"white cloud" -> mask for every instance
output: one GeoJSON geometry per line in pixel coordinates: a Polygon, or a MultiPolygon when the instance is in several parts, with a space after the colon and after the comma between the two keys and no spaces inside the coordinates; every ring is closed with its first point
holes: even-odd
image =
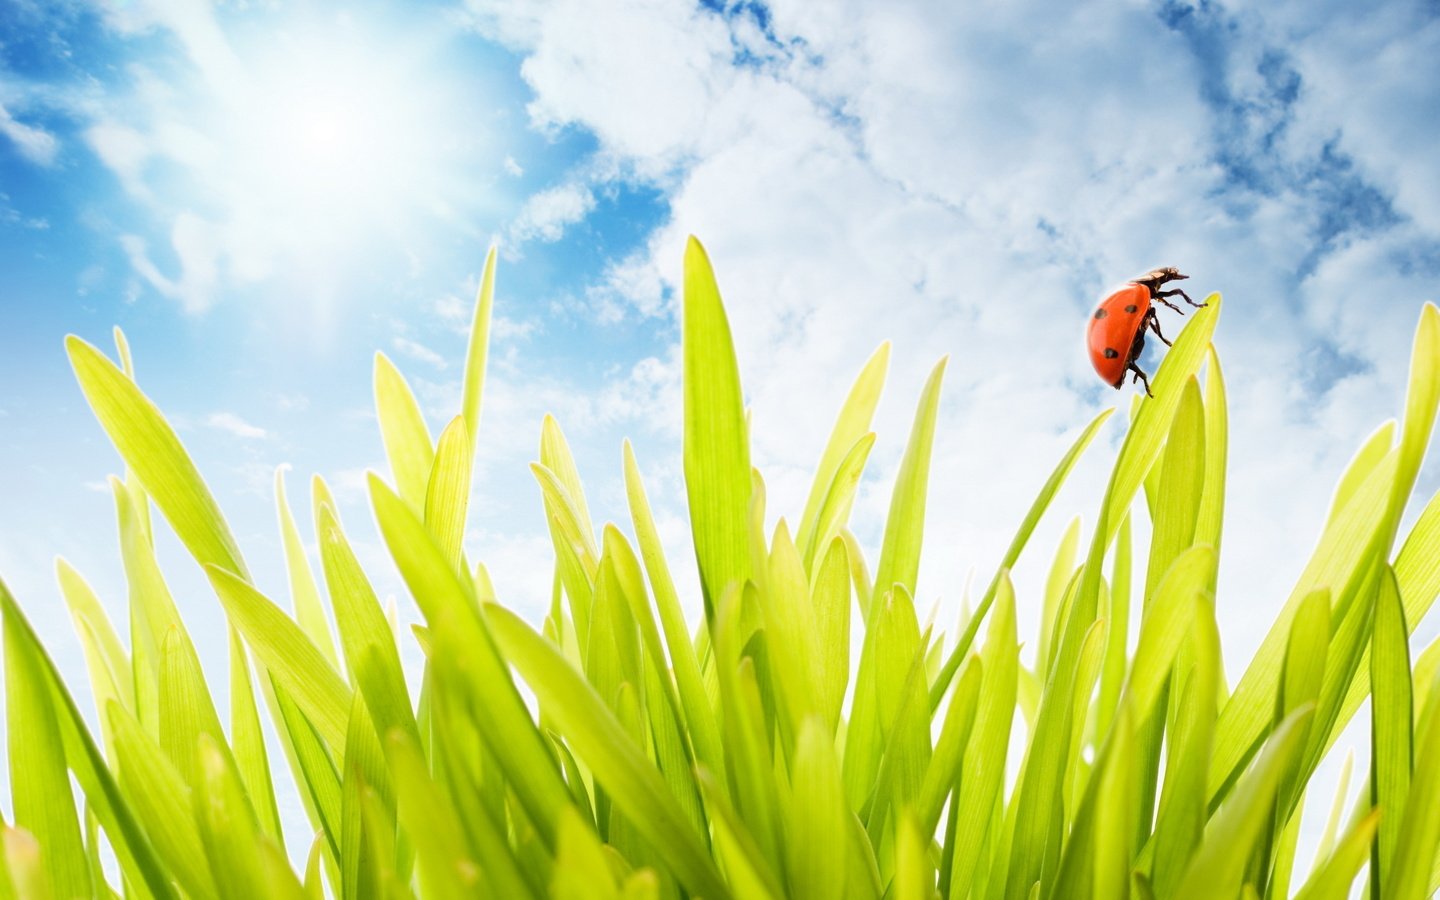
{"type": "Polygon", "coordinates": [[[413,340],[401,336],[397,336],[392,339],[392,344],[396,350],[410,357],[439,369],[447,368],[447,362],[445,358],[430,348],[413,340]]]}
{"type": "Polygon", "coordinates": [[[22,156],[34,163],[47,167],[53,165],[59,148],[59,142],[53,134],[41,128],[23,123],[15,119],[3,103],[0,103],[0,132],[13,143],[22,156]]]}
{"type": "Polygon", "coordinates": [[[566,227],[582,220],[595,206],[595,198],[589,189],[582,184],[566,183],[534,194],[527,200],[511,226],[510,233],[513,241],[520,242],[536,239],[547,242],[554,242],[562,236],[566,227]]]}
{"type": "Polygon", "coordinates": [[[211,428],[225,432],[237,437],[250,440],[266,439],[270,434],[264,429],[249,423],[233,412],[225,411],[217,411],[207,416],[204,423],[211,428]]]}
{"type": "Polygon", "coordinates": [[[519,177],[523,175],[524,170],[513,157],[507,155],[503,161],[502,166],[505,172],[513,177],[519,177]]]}

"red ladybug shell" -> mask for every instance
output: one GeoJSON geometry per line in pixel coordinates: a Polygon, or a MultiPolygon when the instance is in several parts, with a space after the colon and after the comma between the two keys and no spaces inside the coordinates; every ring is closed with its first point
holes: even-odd
{"type": "Polygon", "coordinates": [[[1136,335],[1144,323],[1146,314],[1151,305],[1149,288],[1140,284],[1130,284],[1112,294],[1101,302],[1088,322],[1087,341],[1090,357],[1095,370],[1105,382],[1117,388],[1121,386],[1129,361],[1129,355],[1136,335]]]}

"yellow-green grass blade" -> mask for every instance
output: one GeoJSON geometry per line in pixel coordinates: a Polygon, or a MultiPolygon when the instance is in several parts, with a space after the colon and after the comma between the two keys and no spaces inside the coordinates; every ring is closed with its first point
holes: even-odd
{"type": "Polygon", "coordinates": [[[324,836],[329,852],[327,863],[339,857],[341,792],[340,779],[324,740],[298,705],[280,688],[272,685],[266,696],[272,707],[273,717],[285,743],[293,777],[313,826],[324,836]]]}
{"type": "MultiPolygon", "coordinates": [[[[1393,568],[1402,599],[1408,629],[1414,631],[1428,613],[1440,591],[1440,492],[1436,492],[1426,505],[1395,558],[1393,568]]],[[[1332,745],[1346,724],[1369,695],[1371,689],[1369,660],[1370,648],[1366,645],[1363,657],[1346,694],[1338,716],[1329,736],[1329,741],[1332,745]]],[[[1418,691],[1428,683],[1416,677],[1415,686],[1418,691]]],[[[1416,709],[1421,708],[1422,698],[1416,695],[1416,709]]]]}
{"type": "Polygon", "coordinates": [[[567,526],[572,537],[580,540],[577,549],[583,548],[582,557],[594,560],[598,555],[594,529],[580,476],[571,451],[556,419],[548,413],[543,420],[540,445],[540,464],[552,473],[564,490],[559,495],[564,497],[566,510],[571,518],[567,526]]]}
{"type": "Polygon", "coordinates": [[[232,625],[228,629],[230,654],[230,706],[231,734],[235,764],[257,816],[262,833],[278,846],[283,846],[283,838],[270,769],[245,646],[237,630],[232,625]]]}
{"type": "MultiPolygon", "coordinates": [[[[135,473],[127,467],[123,481],[140,511],[141,524],[146,535],[152,535],[148,505],[144,489],[135,473]]],[[[135,381],[135,371],[128,341],[119,327],[115,326],[112,331],[122,369],[128,378],[135,381]]]]}
{"type": "Polygon", "coordinates": [[[767,597],[761,611],[766,637],[767,661],[778,692],[776,699],[784,713],[781,719],[782,732],[788,735],[787,746],[794,746],[802,723],[821,709],[817,689],[821,679],[820,650],[817,639],[817,625],[804,563],[790,536],[786,522],[782,517],[776,528],[768,561],[767,597]]]}
{"type": "Polygon", "coordinates": [[[640,751],[591,686],[567,662],[553,644],[534,632],[523,620],[503,607],[494,606],[485,611],[492,631],[505,656],[521,673],[579,758],[584,760],[634,827],[665,860],[688,890],[708,896],[723,897],[728,895],[701,836],[697,834],[651,762],[640,751]]]}
{"type": "Polygon", "coordinates": [[[725,895],[757,900],[779,900],[786,896],[778,876],[752,833],[747,828],[748,824],[723,795],[718,783],[704,767],[697,771],[697,777],[714,825],[714,842],[717,860],[723,869],[732,893],[725,895]]]}
{"type": "Polygon", "coordinates": [[[1356,493],[1375,469],[1394,448],[1397,423],[1394,419],[1385,422],[1368,437],[1350,463],[1337,486],[1327,516],[1327,521],[1334,519],[1354,497],[1356,493]]]}
{"type": "Polygon", "coordinates": [[[884,385],[891,349],[887,340],[877,348],[861,370],[850,390],[838,416],[817,468],[796,535],[797,545],[803,549],[808,568],[815,555],[828,541],[817,528],[828,496],[832,495],[844,469],[843,461],[853,455],[855,447],[867,434],[884,385]]]}
{"type": "Polygon", "coordinates": [[[545,845],[553,848],[558,811],[570,803],[569,794],[495,644],[473,596],[473,582],[468,578],[462,581],[415,513],[373,473],[369,480],[372,504],[383,536],[392,558],[426,619],[436,643],[431,656],[432,664],[443,663],[457,690],[463,689],[484,740],[499,762],[545,845]]]}
{"type": "MultiPolygon", "coordinates": [[[[6,640],[26,651],[14,655],[19,672],[15,676],[7,675],[6,690],[25,690],[34,693],[34,700],[52,711],[63,743],[63,753],[56,754],[71,771],[85,794],[88,806],[102,825],[124,876],[157,899],[176,896],[164,868],[135,818],[123,793],[113,778],[91,736],[73,699],[65,689],[53,661],[48,656],[4,583],[0,579],[0,613],[3,617],[6,640]]],[[[70,796],[67,778],[64,796],[70,796]]]]}
{"type": "Polygon", "coordinates": [[[1206,451],[1205,436],[1205,412],[1197,379],[1192,376],[1186,382],[1173,420],[1160,469],[1160,484],[1155,512],[1144,597],[1148,601],[1153,597],[1160,581],[1177,557],[1193,544],[1204,485],[1206,451]]]}
{"type": "Polygon", "coordinates": [[[420,884],[427,895],[458,900],[483,891],[492,895],[521,898],[532,897],[528,885],[519,877],[508,849],[493,861],[497,867],[481,866],[469,848],[459,814],[447,795],[431,778],[418,745],[402,731],[392,731],[385,743],[386,754],[397,791],[399,820],[416,849],[420,884]],[[500,871],[501,866],[509,866],[507,871],[500,871]]]}
{"type": "Polygon", "coordinates": [[[721,598],[714,623],[714,670],[716,674],[720,708],[735,806],[772,869],[783,869],[782,841],[779,803],[770,743],[771,728],[766,716],[758,682],[756,658],[747,651],[759,648],[750,639],[751,630],[744,624],[747,617],[744,607],[759,603],[754,585],[750,584],[742,591],[735,585],[721,598]]]}
{"type": "Polygon", "coordinates": [[[1429,446],[1440,404],[1440,308],[1428,302],[1423,306],[1413,343],[1404,417],[1399,447],[1400,458],[1391,498],[1389,538],[1392,542],[1400,524],[1400,516],[1413,491],[1422,461],[1429,446]]]}
{"type": "Polygon", "coordinates": [[[1043,680],[1051,662],[1057,621],[1067,593],[1072,593],[1078,585],[1076,578],[1077,572],[1074,562],[1078,546],[1081,521],[1077,515],[1070,523],[1063,534],[1050,568],[1045,587],[1040,633],[1036,651],[1035,673],[1043,680]]]}
{"type": "Polygon", "coordinates": [[[1101,898],[1124,897],[1130,878],[1133,841],[1141,801],[1139,780],[1142,774],[1139,764],[1136,728],[1131,719],[1131,706],[1122,706],[1108,739],[1098,755],[1095,774],[1079,804],[1050,897],[1101,898]]]}
{"type": "Polygon", "coordinates": [[[351,692],[297,625],[267,598],[235,574],[214,566],[208,566],[207,573],[233,624],[237,627],[260,662],[299,707],[337,758],[343,755],[351,692]]]}
{"type": "Polygon", "coordinates": [[[478,441],[484,381],[486,373],[495,278],[497,247],[491,246],[488,251],[478,290],[468,346],[462,392],[462,414],[465,420],[467,433],[472,443],[478,446],[478,441]]]}
{"type": "Polygon", "coordinates": [[[791,773],[792,788],[786,810],[786,873],[791,895],[799,900],[827,900],[846,896],[847,882],[856,883],[850,872],[849,854],[840,849],[847,846],[851,814],[846,804],[831,733],[821,719],[813,716],[801,726],[791,773]]]}
{"type": "Polygon", "coordinates": [[[41,849],[34,836],[22,828],[14,828],[0,824],[0,872],[0,893],[8,897],[19,897],[25,900],[50,900],[55,896],[41,858],[41,849]]]}
{"type": "Polygon", "coordinates": [[[1132,567],[1132,547],[1130,519],[1127,515],[1117,533],[1109,590],[1105,592],[1105,617],[1108,623],[1106,648],[1093,720],[1095,725],[1094,736],[1097,743],[1107,734],[1118,708],[1120,693],[1125,678],[1128,659],[1128,645],[1132,567]]]}
{"type": "Polygon", "coordinates": [[[1062,799],[1066,810],[1074,810],[1085,790],[1092,766],[1085,757],[1084,735],[1087,727],[1091,702],[1102,665],[1108,629],[1105,619],[1096,619],[1089,628],[1083,642],[1074,680],[1073,707],[1071,715],[1071,732],[1068,743],[1069,752],[1064,762],[1065,774],[1062,784],[1062,799]]]}
{"type": "MultiPolygon", "coordinates": [[[[640,553],[648,573],[657,611],[664,634],[679,698],[684,709],[684,718],[697,759],[713,773],[724,772],[724,756],[713,706],[706,693],[704,680],[671,574],[665,558],[659,533],[645,491],[641,474],[631,445],[627,440],[622,447],[627,497],[640,553]]],[[[848,652],[844,664],[848,670],[848,652]]]]}
{"type": "MultiPolygon", "coordinates": [[[[969,651],[981,624],[993,604],[1001,581],[1017,562],[1036,526],[1075,464],[1103,425],[1113,413],[1113,409],[1107,409],[1096,416],[1075,440],[1052,472],[1025,516],[984,596],[969,620],[964,632],[950,653],[930,689],[930,703],[932,714],[937,709],[962,661],[969,651]]],[[[861,592],[860,597],[867,598],[869,592],[861,592]]]]}
{"type": "Polygon", "coordinates": [[[750,576],[749,513],[752,484],[748,432],[737,365],[729,326],[710,262],[700,242],[691,236],[685,250],[682,328],[684,411],[684,470],[691,523],[707,621],[713,621],[716,604],[729,585],[743,582],[750,576]]]}
{"type": "Polygon", "coordinates": [[[1364,557],[1373,548],[1383,520],[1399,456],[1392,450],[1373,470],[1349,502],[1326,526],[1311,560],[1220,714],[1216,736],[1216,749],[1209,778],[1213,804],[1234,778],[1273,720],[1284,653],[1292,621],[1302,600],[1317,589],[1332,589],[1332,595],[1358,578],[1364,557]]]}
{"type": "Polygon", "coordinates": [[[5,684],[10,789],[16,826],[32,834],[42,850],[40,861],[44,876],[59,897],[89,896],[91,881],[78,818],[66,768],[66,755],[60,728],[42,679],[38,677],[35,650],[22,635],[13,615],[5,615],[4,632],[5,684]]]}
{"type": "Polygon", "coordinates": [[[1280,781],[1296,762],[1314,709],[1307,707],[1294,712],[1274,732],[1250,768],[1244,773],[1227,801],[1211,819],[1203,842],[1194,855],[1175,895],[1176,900],[1200,900],[1220,896],[1232,896],[1240,890],[1246,866],[1255,848],[1257,840],[1267,826],[1280,781]]]}
{"type": "Polygon", "coordinates": [[[456,416],[443,431],[437,445],[433,467],[429,477],[425,502],[425,523],[451,566],[460,571],[466,571],[462,561],[462,546],[469,499],[472,462],[470,438],[467,433],[464,418],[456,416]]]}
{"type": "Polygon", "coordinates": [[[158,739],[160,647],[166,633],[172,628],[183,631],[184,627],[155,557],[155,551],[132,493],[113,477],[110,482],[116,507],[122,559],[129,591],[131,623],[132,679],[136,702],[135,708],[142,724],[158,739]]]}
{"type": "Polygon", "coordinates": [[[1218,355],[1212,345],[1207,356],[1204,398],[1204,438],[1203,491],[1194,530],[1194,539],[1196,543],[1209,545],[1219,550],[1221,539],[1228,453],[1228,406],[1225,385],[1218,355]]]}
{"type": "Polygon", "coordinates": [[[1151,882],[1162,897],[1176,890],[1189,858],[1202,839],[1208,812],[1207,776],[1213,744],[1221,669],[1220,646],[1213,604],[1207,602],[1199,605],[1188,642],[1189,669],[1175,677],[1175,695],[1179,702],[1170,742],[1155,826],[1150,839],[1154,862],[1150,865],[1151,882]]]}
{"type": "Polygon", "coordinates": [[[1371,642],[1370,668],[1373,698],[1371,716],[1371,804],[1382,812],[1377,837],[1371,854],[1370,880],[1372,896],[1385,897],[1395,848],[1399,842],[1403,811],[1411,780],[1413,728],[1411,669],[1404,609],[1393,571],[1386,566],[1376,604],[1371,642]]]}
{"type": "Polygon", "coordinates": [[[830,540],[829,548],[814,576],[811,592],[816,630],[818,681],[816,688],[820,707],[830,733],[834,734],[839,724],[850,673],[851,603],[851,585],[847,545],[841,537],[830,540]]]}
{"type": "Polygon", "coordinates": [[[112,703],[105,711],[116,737],[120,783],[158,852],[162,855],[173,878],[189,896],[203,898],[219,896],[195,822],[183,814],[191,806],[192,790],[164,752],[127,711],[112,703]]]}
{"type": "Polygon", "coordinates": [[[915,815],[922,832],[933,835],[938,824],[945,799],[962,776],[961,765],[974,728],[982,684],[982,664],[978,656],[972,656],[970,661],[962,670],[953,693],[932,756],[926,769],[915,806],[915,815]]]}
{"type": "Polygon", "coordinates": [[[549,888],[549,897],[553,900],[620,900],[621,895],[615,883],[615,875],[603,844],[580,815],[573,809],[566,809],[560,819],[556,863],[549,888]]]}
{"type": "Polygon", "coordinates": [[[216,564],[248,579],[248,572],[232,535],[214,499],[174,431],[151,400],[124,373],[94,347],[72,334],[66,338],[66,348],[78,381],[96,417],[128,467],[133,470],[185,546],[201,565],[216,564]]]}
{"type": "Polygon", "coordinates": [[[380,896],[386,868],[393,866],[393,846],[387,858],[376,852],[375,841],[380,835],[375,832],[382,829],[393,836],[393,814],[387,810],[380,813],[378,822],[367,811],[367,800],[372,791],[390,795],[389,806],[393,809],[393,794],[385,767],[383,752],[362,696],[357,692],[349,709],[341,790],[341,829],[342,897],[380,896]]]}
{"type": "Polygon", "coordinates": [[[1394,852],[1390,879],[1386,887],[1386,900],[1419,900],[1432,894],[1433,873],[1440,840],[1440,695],[1436,682],[1432,682],[1427,701],[1415,732],[1413,773],[1394,852]]]}
{"type": "MultiPolygon", "coordinates": [[[[193,798],[196,825],[221,897],[239,899],[271,896],[274,890],[260,850],[261,836],[243,788],[225,752],[206,734],[199,738],[195,751],[197,759],[193,767],[201,774],[193,798]]],[[[294,894],[300,893],[300,887],[291,874],[294,894]]]]}
{"type": "Polygon", "coordinates": [[[200,734],[208,734],[215,740],[223,742],[224,736],[218,715],[210,698],[198,657],[193,646],[177,628],[172,627],[165,636],[161,647],[160,666],[160,712],[159,727],[160,743],[167,756],[189,786],[197,787],[199,777],[195,747],[200,734]]]}
{"type": "Polygon", "coordinates": [[[1007,571],[1002,571],[995,609],[984,644],[980,651],[980,661],[984,672],[975,721],[961,767],[957,793],[953,802],[955,828],[950,852],[952,897],[963,897],[979,866],[987,839],[993,837],[989,824],[1003,785],[1007,753],[1014,716],[1019,665],[1014,592],[1007,571]]]}
{"type": "MultiPolygon", "coordinates": [[[[339,660],[311,567],[286,495],[284,476],[287,465],[276,468],[275,479],[276,502],[292,602],[297,623],[333,668],[339,671],[339,660]]],[[[317,493],[328,493],[318,475],[313,482],[317,493]]]]}
{"type": "Polygon", "coordinates": [[[326,580],[352,686],[362,692],[377,729],[384,733],[399,727],[418,741],[419,736],[394,634],[376,596],[349,543],[334,507],[316,495],[316,528],[326,580]]]}
{"type": "Polygon", "coordinates": [[[1351,894],[1351,889],[1355,879],[1368,857],[1370,847],[1378,828],[1381,812],[1376,810],[1357,821],[1332,852],[1325,856],[1324,861],[1315,867],[1310,877],[1295,896],[1294,900],[1346,900],[1351,894]]]}
{"type": "Polygon", "coordinates": [[[875,441],[875,434],[871,432],[859,438],[841,461],[819,513],[816,526],[802,544],[807,571],[813,572],[817,554],[845,527],[850,515],[858,486],[864,467],[875,441]]]}
{"type": "Polygon", "coordinates": [[[417,511],[423,511],[434,457],[434,447],[421,410],[405,378],[383,352],[376,352],[374,366],[374,391],[378,424],[393,478],[402,497],[417,511]]]}
{"type": "Polygon", "coordinates": [[[900,816],[896,849],[895,876],[889,896],[896,900],[932,900],[934,877],[928,854],[929,839],[927,835],[918,824],[914,816],[907,810],[900,816]]]}
{"type": "Polygon", "coordinates": [[[915,593],[923,535],[928,479],[942,380],[947,360],[943,359],[933,368],[922,392],[911,433],[894,485],[871,601],[871,616],[875,615],[875,606],[899,584],[912,597],[915,593]]]}
{"type": "MultiPolygon", "coordinates": [[[[135,697],[129,657],[97,597],[82,576],[63,559],[56,558],[57,579],[84,649],[96,710],[103,710],[109,700],[115,700],[131,710],[135,709],[135,697]]],[[[107,749],[107,756],[113,759],[113,749],[107,721],[101,716],[102,732],[107,749]]]]}

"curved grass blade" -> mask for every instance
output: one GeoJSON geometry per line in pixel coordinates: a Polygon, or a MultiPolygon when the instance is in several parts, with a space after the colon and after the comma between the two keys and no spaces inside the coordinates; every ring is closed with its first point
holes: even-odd
{"type": "Polygon", "coordinates": [[[72,334],[66,338],[66,346],[74,372],[90,406],[127,466],[134,472],[182,542],[201,565],[213,564],[235,572],[248,581],[248,571],[233,537],[215,501],[169,423],[144,393],[118,368],[91,345],[72,334]]]}
{"type": "MultiPolygon", "coordinates": [[[[296,621],[334,669],[340,671],[339,661],[314,576],[285,492],[284,473],[288,466],[281,465],[275,471],[275,493],[287,571],[296,621]]],[[[317,475],[313,482],[316,494],[329,495],[321,479],[317,475]]]]}
{"type": "Polygon", "coordinates": [[[487,363],[495,278],[497,248],[492,245],[488,251],[478,290],[467,353],[462,394],[462,414],[465,420],[466,432],[473,446],[478,446],[479,431],[483,389],[487,363]]]}
{"type": "Polygon", "coordinates": [[[421,410],[405,378],[383,352],[377,352],[374,361],[374,392],[378,423],[390,468],[400,494],[416,511],[423,510],[434,457],[433,444],[421,410]]]}
{"type": "Polygon", "coordinates": [[[576,754],[608,788],[609,795],[638,831],[666,861],[689,889],[709,897],[729,896],[701,837],[695,832],[652,763],[643,756],[604,702],[549,641],[532,631],[524,621],[504,607],[493,606],[486,610],[492,632],[507,659],[520,671],[576,754]]]}
{"type": "Polygon", "coordinates": [[[684,409],[684,470],[691,522],[707,620],[713,623],[716,605],[729,585],[744,582],[750,575],[749,512],[752,485],[748,433],[736,360],[729,326],[709,259],[699,241],[692,237],[687,241],[684,262],[684,291],[682,325],[684,409]]]}

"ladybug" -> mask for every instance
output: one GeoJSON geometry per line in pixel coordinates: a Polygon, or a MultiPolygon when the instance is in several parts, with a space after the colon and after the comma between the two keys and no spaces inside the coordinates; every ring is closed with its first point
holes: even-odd
{"type": "Polygon", "coordinates": [[[1127,286],[1113,293],[1100,303],[1088,322],[1087,341],[1092,365],[1103,380],[1117,389],[1122,387],[1126,373],[1134,371],[1134,380],[1144,383],[1147,396],[1152,396],[1147,375],[1135,364],[1144,347],[1145,331],[1148,326],[1166,346],[1172,345],[1160,331],[1157,312],[1151,301],[1158,301],[1183,315],[1183,310],[1165,298],[1178,295],[1193,307],[1200,308],[1206,305],[1194,301],[1180,289],[1159,290],[1165,283],[1189,278],[1172,266],[1153,270],[1128,282],[1127,286]]]}

